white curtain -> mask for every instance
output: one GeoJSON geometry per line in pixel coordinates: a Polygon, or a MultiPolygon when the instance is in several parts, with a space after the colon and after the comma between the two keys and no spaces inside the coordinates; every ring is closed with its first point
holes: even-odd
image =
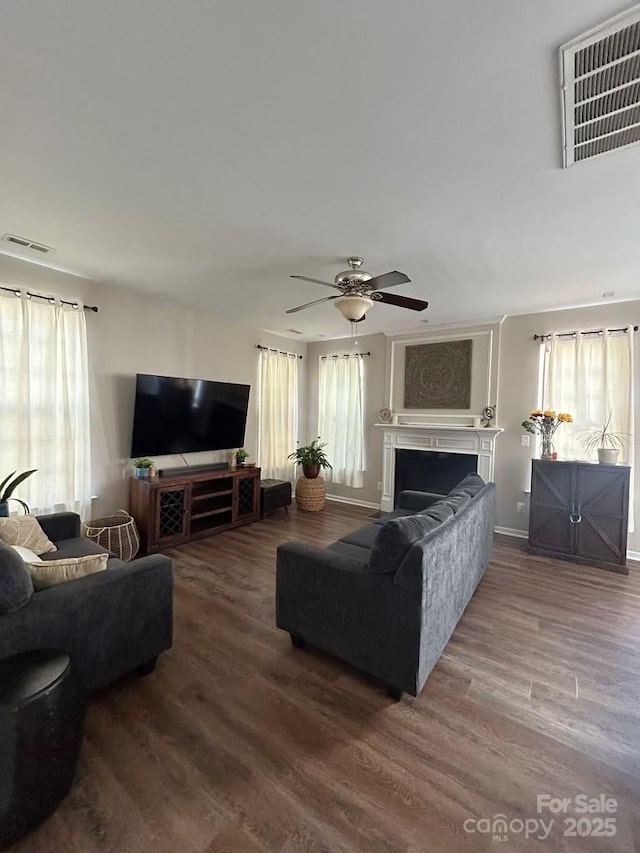
{"type": "Polygon", "coordinates": [[[1,295],[0,304],[0,480],[15,470],[19,472],[34,468],[38,470],[18,488],[15,495],[28,503],[34,515],[63,510],[77,511],[86,521],[90,508],[90,439],[87,348],[84,310],[21,297],[1,295]]]}
{"type": "Polygon", "coordinates": [[[322,475],[333,482],[362,489],[365,466],[364,415],[364,359],[359,355],[320,358],[319,371],[319,403],[318,434],[322,442],[327,442],[326,454],[333,467],[322,475]]]}
{"type": "Polygon", "coordinates": [[[296,449],[298,426],[298,357],[268,349],[260,350],[259,361],[258,406],[258,462],[262,470],[262,477],[293,481],[295,477],[295,463],[287,458],[296,449]]]}
{"type": "MultiPolygon", "coordinates": [[[[604,329],[597,335],[577,334],[570,338],[554,335],[545,346],[543,380],[543,407],[573,414],[574,423],[561,425],[554,436],[554,445],[560,459],[597,459],[596,449],[590,455],[582,446],[579,439],[581,430],[596,428],[604,423],[611,413],[611,431],[628,434],[618,461],[634,467],[634,374],[633,331],[630,327],[625,332],[609,333],[604,329]]],[[[633,493],[630,502],[630,529],[633,530],[633,493]]]]}

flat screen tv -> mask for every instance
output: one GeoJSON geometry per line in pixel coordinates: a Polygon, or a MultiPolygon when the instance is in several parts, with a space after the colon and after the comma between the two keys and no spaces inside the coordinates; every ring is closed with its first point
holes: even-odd
{"type": "Polygon", "coordinates": [[[131,456],[155,456],[227,449],[242,447],[244,441],[250,385],[142,374],[137,374],[131,456]]]}

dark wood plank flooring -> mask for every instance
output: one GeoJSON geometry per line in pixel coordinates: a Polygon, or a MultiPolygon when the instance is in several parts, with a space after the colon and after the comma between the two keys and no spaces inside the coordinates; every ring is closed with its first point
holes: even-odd
{"type": "Polygon", "coordinates": [[[640,851],[640,570],[632,569],[628,577],[525,554],[520,541],[497,537],[495,558],[420,697],[393,703],[373,680],[314,650],[296,650],[274,624],[274,554],[277,544],[292,538],[324,545],[366,521],[368,510],[332,503],[321,514],[278,513],[257,524],[176,549],[175,644],[148,679],[127,678],[91,700],[77,780],[69,797],[43,827],[13,849],[18,853],[95,853],[225,853],[263,851],[404,851],[426,853],[497,850],[640,851]],[[559,815],[546,842],[514,832],[502,844],[486,834],[465,832],[465,820],[504,814],[508,820],[536,818],[536,796],[573,797],[581,793],[595,798],[602,793],[617,800],[615,837],[564,837],[564,815],[559,815]]]}

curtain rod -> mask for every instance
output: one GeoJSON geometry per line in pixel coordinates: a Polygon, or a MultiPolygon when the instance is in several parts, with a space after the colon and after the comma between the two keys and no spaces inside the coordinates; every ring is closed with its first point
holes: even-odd
{"type": "MultiPolygon", "coordinates": [[[[638,331],[638,325],[628,326],[620,328],[606,329],[607,333],[624,332],[628,331],[630,329],[635,332],[638,331]]],[[[540,340],[540,341],[551,338],[553,334],[534,334],[533,339],[535,341],[540,340]]],[[[604,330],[593,330],[589,331],[583,331],[579,333],[582,335],[591,335],[596,334],[601,335],[604,330]]],[[[572,332],[562,333],[557,334],[556,337],[576,337],[577,331],[572,332]]]]}
{"type": "Polygon", "coordinates": [[[332,358],[336,359],[341,357],[346,358],[354,357],[358,357],[362,358],[366,356],[371,356],[371,352],[367,352],[363,353],[348,353],[320,356],[320,358],[324,360],[328,358],[332,358]]]}
{"type": "Polygon", "coordinates": [[[296,353],[289,352],[285,351],[281,351],[277,349],[263,346],[261,345],[255,345],[256,349],[264,351],[269,351],[296,358],[303,359],[303,356],[296,353]]]}
{"type": "MultiPolygon", "coordinates": [[[[80,303],[66,300],[33,292],[28,290],[24,291],[18,288],[13,288],[4,286],[0,286],[0,290],[12,293],[18,297],[24,295],[28,298],[34,298],[46,301],[53,305],[57,302],[61,304],[71,306],[77,309],[80,307],[80,303]]],[[[99,308],[95,306],[83,305],[84,310],[91,311],[97,313],[99,308]]]]}

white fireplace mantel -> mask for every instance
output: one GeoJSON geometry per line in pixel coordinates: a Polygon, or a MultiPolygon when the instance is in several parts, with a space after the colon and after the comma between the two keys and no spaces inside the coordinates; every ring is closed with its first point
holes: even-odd
{"type": "Polygon", "coordinates": [[[375,424],[383,430],[383,468],[381,508],[384,512],[394,510],[394,498],[396,451],[400,449],[451,452],[477,456],[477,472],[486,481],[494,481],[495,457],[495,440],[504,429],[493,427],[475,427],[451,425],[417,424],[403,424],[375,424]]]}

